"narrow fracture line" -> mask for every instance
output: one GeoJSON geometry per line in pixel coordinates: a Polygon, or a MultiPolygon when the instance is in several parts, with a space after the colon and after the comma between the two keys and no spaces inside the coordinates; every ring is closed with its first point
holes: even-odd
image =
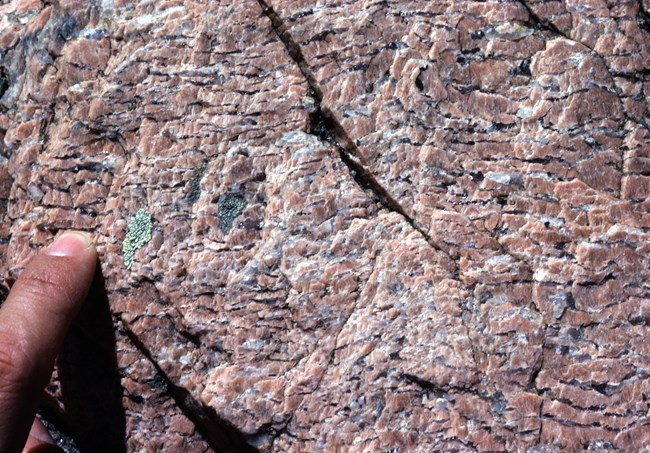
{"type": "Polygon", "coordinates": [[[134,332],[133,332],[122,323],[123,332],[140,353],[148,360],[165,383],[165,388],[186,417],[192,421],[199,432],[214,451],[225,453],[260,453],[257,449],[246,442],[245,435],[230,423],[219,416],[213,409],[202,404],[194,399],[186,389],[176,386],[154,359],[149,350],[134,332]]]}

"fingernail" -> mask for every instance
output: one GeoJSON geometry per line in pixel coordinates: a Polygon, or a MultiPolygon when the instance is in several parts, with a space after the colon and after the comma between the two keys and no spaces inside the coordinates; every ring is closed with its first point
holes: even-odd
{"type": "Polygon", "coordinates": [[[69,231],[71,232],[65,232],[55,239],[55,241],[43,251],[46,255],[55,256],[76,256],[92,246],[92,238],[87,234],[83,232],[69,231]]]}
{"type": "Polygon", "coordinates": [[[37,416],[33,423],[23,451],[45,453],[63,453],[62,449],[58,447],[56,443],[52,438],[48,430],[45,425],[49,423],[43,423],[37,416]]]}

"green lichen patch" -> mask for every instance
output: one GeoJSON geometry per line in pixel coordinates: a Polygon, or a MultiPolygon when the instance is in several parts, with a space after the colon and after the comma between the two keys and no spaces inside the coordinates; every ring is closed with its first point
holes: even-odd
{"type": "Polygon", "coordinates": [[[207,169],[207,162],[203,162],[193,170],[193,172],[190,184],[190,188],[188,196],[188,200],[192,203],[196,202],[200,196],[200,183],[207,169]]]}
{"type": "Polygon", "coordinates": [[[246,201],[243,196],[233,193],[228,193],[219,200],[218,205],[219,229],[225,234],[228,234],[232,228],[234,219],[242,213],[246,205],[246,201]]]}
{"type": "Polygon", "coordinates": [[[144,209],[139,209],[129,223],[126,235],[122,245],[122,252],[125,265],[127,269],[130,269],[133,263],[134,255],[137,250],[145,245],[151,240],[152,236],[153,224],[151,214],[144,209]]]}

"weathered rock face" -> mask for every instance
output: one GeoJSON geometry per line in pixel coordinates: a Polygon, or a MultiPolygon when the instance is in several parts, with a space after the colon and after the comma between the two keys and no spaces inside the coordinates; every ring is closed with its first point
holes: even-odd
{"type": "Polygon", "coordinates": [[[60,361],[44,412],[85,451],[126,441],[126,450],[201,451],[524,451],[639,450],[649,442],[648,411],[650,260],[650,5],[649,1],[373,2],[260,1],[224,2],[25,2],[16,0],[0,7],[0,249],[5,265],[0,271],[7,287],[37,247],[47,244],[59,229],[76,228],[95,233],[106,290],[93,292],[94,311],[82,314],[60,361]],[[122,243],[139,208],[152,214],[152,239],[136,251],[129,269],[122,256],[122,243]],[[101,433],[88,415],[102,399],[77,390],[92,381],[98,394],[113,395],[104,404],[113,428],[101,433]]]}

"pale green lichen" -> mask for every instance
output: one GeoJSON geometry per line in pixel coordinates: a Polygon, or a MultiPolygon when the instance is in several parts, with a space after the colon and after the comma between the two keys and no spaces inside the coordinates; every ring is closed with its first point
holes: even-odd
{"type": "Polygon", "coordinates": [[[139,209],[129,223],[126,235],[122,245],[122,252],[125,265],[127,269],[130,269],[133,263],[134,255],[137,250],[145,245],[151,240],[153,227],[152,218],[150,214],[144,209],[139,209]]]}

